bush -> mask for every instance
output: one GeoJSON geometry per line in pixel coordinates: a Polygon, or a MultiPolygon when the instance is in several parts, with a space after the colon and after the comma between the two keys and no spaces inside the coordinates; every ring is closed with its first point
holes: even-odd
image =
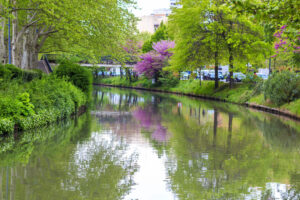
{"type": "Polygon", "coordinates": [[[253,73],[248,73],[247,75],[246,73],[246,78],[242,80],[242,82],[247,84],[254,85],[258,83],[264,82],[263,81],[263,79],[253,73]]]}
{"type": "Polygon", "coordinates": [[[0,78],[4,79],[5,80],[19,79],[23,81],[27,81],[28,82],[38,78],[39,79],[41,79],[43,75],[43,72],[39,70],[23,70],[15,66],[10,64],[5,64],[7,65],[0,65],[0,78]]]}
{"type": "Polygon", "coordinates": [[[0,113],[0,117],[10,117],[19,116],[21,113],[21,109],[22,103],[18,101],[18,100],[11,97],[1,97],[0,102],[0,108],[1,112],[0,113]]]}
{"type": "Polygon", "coordinates": [[[153,79],[148,79],[148,78],[143,76],[140,81],[138,86],[140,87],[149,88],[153,87],[152,80],[153,79]]]}
{"type": "Polygon", "coordinates": [[[23,81],[29,82],[34,80],[35,79],[41,79],[43,77],[43,73],[41,71],[35,70],[23,70],[22,73],[22,77],[23,81]]]}
{"type": "Polygon", "coordinates": [[[0,83],[0,134],[13,132],[15,125],[20,130],[26,130],[45,125],[55,121],[69,116],[78,111],[78,108],[86,104],[86,95],[78,88],[71,83],[54,76],[46,76],[41,79],[35,79],[30,82],[20,82],[20,80],[15,80],[5,81],[0,83]]]}
{"type": "Polygon", "coordinates": [[[29,116],[35,113],[33,109],[34,109],[34,105],[31,103],[30,102],[30,96],[29,94],[25,92],[25,93],[20,94],[17,98],[20,103],[20,114],[23,116],[29,116]]]}
{"type": "Polygon", "coordinates": [[[297,77],[296,74],[288,71],[286,71],[279,73],[275,73],[265,82],[264,89],[265,98],[268,98],[274,103],[278,106],[285,104],[283,103],[288,103],[300,97],[300,77],[297,77]]]}
{"type": "Polygon", "coordinates": [[[73,84],[79,88],[89,96],[91,93],[92,89],[92,85],[93,77],[91,71],[77,64],[75,64],[69,61],[64,61],[55,69],[54,74],[58,76],[59,77],[68,77],[68,80],[72,82],[73,84]]]}
{"type": "Polygon", "coordinates": [[[158,83],[159,82],[161,86],[166,87],[174,87],[179,83],[179,79],[172,74],[168,73],[166,74],[164,74],[163,77],[159,78],[159,79],[158,83]]]}
{"type": "Polygon", "coordinates": [[[5,118],[0,118],[0,135],[5,134],[13,133],[14,129],[14,123],[11,119],[5,118]]]}
{"type": "Polygon", "coordinates": [[[20,78],[22,75],[22,70],[19,68],[11,64],[7,64],[3,67],[6,67],[11,73],[11,77],[10,77],[11,79],[20,78]]]}
{"type": "Polygon", "coordinates": [[[4,66],[2,65],[0,65],[0,79],[9,80],[10,79],[12,75],[11,71],[4,66]]]}
{"type": "Polygon", "coordinates": [[[37,80],[29,83],[28,88],[30,88],[29,93],[31,97],[31,101],[37,110],[42,110],[52,108],[56,108],[61,111],[61,116],[67,116],[74,112],[76,112],[78,108],[86,103],[86,97],[82,91],[70,83],[58,78],[54,76],[49,76],[51,77],[46,77],[40,80],[37,80]]]}

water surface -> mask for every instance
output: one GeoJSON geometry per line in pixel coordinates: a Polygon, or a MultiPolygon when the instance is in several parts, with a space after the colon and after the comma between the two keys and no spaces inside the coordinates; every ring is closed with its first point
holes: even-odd
{"type": "Polygon", "coordinates": [[[41,199],[98,199],[105,200],[126,199],[153,200],[234,199],[300,199],[300,124],[280,117],[229,104],[164,94],[96,87],[94,91],[93,105],[91,111],[76,119],[70,119],[55,125],[25,133],[20,136],[13,136],[0,139],[0,199],[36,200],[41,199]]]}

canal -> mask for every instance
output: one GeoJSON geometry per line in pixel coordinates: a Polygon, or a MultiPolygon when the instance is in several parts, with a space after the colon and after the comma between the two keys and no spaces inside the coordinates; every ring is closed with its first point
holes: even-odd
{"type": "Polygon", "coordinates": [[[129,200],[177,200],[230,199],[300,199],[300,123],[280,117],[231,104],[201,100],[183,96],[112,88],[95,87],[91,110],[78,118],[66,120],[55,125],[24,133],[19,136],[13,136],[0,139],[0,199],[32,200],[89,199],[112,200],[122,199],[129,200]]]}

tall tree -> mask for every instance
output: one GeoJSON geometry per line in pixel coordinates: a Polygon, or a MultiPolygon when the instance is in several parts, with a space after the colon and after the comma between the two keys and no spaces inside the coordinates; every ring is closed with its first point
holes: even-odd
{"type": "Polygon", "coordinates": [[[143,74],[149,78],[154,78],[156,83],[157,82],[163,67],[167,67],[168,59],[174,54],[169,50],[175,47],[175,43],[171,41],[159,41],[161,42],[154,43],[153,46],[153,51],[146,53],[141,56],[141,61],[136,64],[134,68],[135,71],[139,74],[143,74]]]}
{"type": "Polygon", "coordinates": [[[300,5],[298,0],[280,0],[282,1],[274,0],[233,0],[234,9],[239,13],[247,14],[263,25],[267,28],[266,41],[270,43],[274,43],[275,42],[273,51],[270,51],[269,55],[269,68],[271,68],[271,58],[278,59],[278,56],[283,65],[300,66],[300,54],[299,47],[300,49],[299,30],[300,26],[299,23],[300,19],[299,14],[300,5]],[[278,50],[278,44],[282,43],[280,36],[288,43],[287,48],[283,48],[283,52],[278,50]],[[275,50],[276,54],[272,56],[272,54],[275,50]],[[273,35],[276,31],[277,33],[273,35]]]}
{"type": "Polygon", "coordinates": [[[229,1],[227,2],[219,0],[208,1],[198,0],[184,0],[180,3],[184,6],[180,9],[175,9],[174,14],[170,16],[170,26],[177,45],[174,51],[174,58],[171,62],[175,67],[185,65],[185,66],[194,65],[215,65],[215,88],[218,88],[218,68],[221,63],[229,64],[230,68],[230,85],[232,86],[233,81],[232,76],[234,70],[240,69],[239,66],[246,66],[246,63],[250,62],[254,63],[264,58],[260,56],[266,46],[261,35],[261,28],[253,22],[251,20],[248,16],[236,13],[229,1]]]}
{"type": "Polygon", "coordinates": [[[85,1],[77,0],[68,0],[64,1],[56,0],[29,0],[19,1],[13,0],[8,4],[4,4],[5,0],[1,0],[2,5],[6,14],[12,18],[12,57],[13,63],[24,68],[29,68],[35,65],[39,53],[47,52],[67,52],[77,54],[83,54],[95,57],[105,53],[115,54],[122,49],[120,44],[124,43],[126,37],[135,30],[135,18],[128,8],[133,5],[133,1],[129,0],[118,0],[114,1],[104,0],[98,0],[94,1],[90,0],[85,1]]]}

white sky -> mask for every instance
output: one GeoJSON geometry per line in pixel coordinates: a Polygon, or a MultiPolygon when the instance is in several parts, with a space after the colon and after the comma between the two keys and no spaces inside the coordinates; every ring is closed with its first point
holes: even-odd
{"type": "Polygon", "coordinates": [[[141,9],[139,10],[134,10],[133,13],[138,17],[151,14],[153,10],[163,8],[169,8],[170,6],[170,0],[136,0],[137,4],[137,7],[141,9]]]}

